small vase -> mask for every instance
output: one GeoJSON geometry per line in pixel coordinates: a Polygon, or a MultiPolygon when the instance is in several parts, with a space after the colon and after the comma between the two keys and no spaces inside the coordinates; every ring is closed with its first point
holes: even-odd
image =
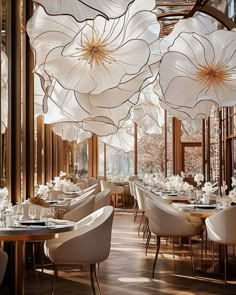
{"type": "Polygon", "coordinates": [[[204,193],[202,197],[202,203],[205,204],[210,204],[210,194],[204,193]]]}

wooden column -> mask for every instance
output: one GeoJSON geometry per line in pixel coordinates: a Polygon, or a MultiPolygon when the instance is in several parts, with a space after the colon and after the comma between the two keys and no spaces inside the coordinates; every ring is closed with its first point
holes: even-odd
{"type": "Polygon", "coordinates": [[[57,175],[59,175],[61,170],[62,172],[64,167],[63,162],[63,142],[60,136],[57,136],[57,147],[58,151],[57,156],[58,156],[57,158],[58,164],[57,168],[58,167],[57,175]]]}
{"type": "Polygon", "coordinates": [[[45,124],[45,144],[44,148],[45,160],[45,174],[44,172],[45,178],[45,183],[51,180],[52,178],[52,136],[51,125],[47,124],[45,124]]]}
{"type": "Polygon", "coordinates": [[[173,148],[172,146],[173,156],[172,158],[173,172],[172,172],[174,175],[182,173],[181,172],[182,166],[182,155],[181,136],[181,121],[175,118],[173,118],[173,127],[172,142],[173,148]]]}
{"type": "MultiPolygon", "coordinates": [[[[0,165],[0,187],[3,187],[3,156],[4,148],[3,144],[4,144],[2,133],[0,132],[0,165]]],[[[2,1],[0,1],[0,29],[2,33],[2,1]]],[[[2,55],[1,57],[2,43],[2,34],[0,34],[0,61],[2,57],[2,55]]],[[[2,120],[1,115],[1,108],[2,110],[1,102],[0,105],[0,124],[2,120]]],[[[2,100],[1,94],[1,92],[0,94],[0,103],[2,100]]],[[[0,69],[0,78],[2,74],[1,73],[1,66],[0,69]]]]}
{"type": "MultiPolygon", "coordinates": [[[[34,77],[33,73],[34,63],[34,58],[33,53],[31,49],[28,35],[27,35],[25,31],[26,37],[26,49],[25,47],[26,52],[24,56],[25,58],[25,65],[26,73],[24,82],[26,86],[25,106],[24,107],[26,118],[25,124],[26,136],[26,142],[25,146],[26,152],[25,162],[26,166],[26,179],[23,181],[26,181],[26,197],[34,197],[34,175],[35,159],[34,140],[35,142],[34,133],[34,77]]],[[[24,3],[25,15],[25,26],[26,28],[26,23],[33,14],[33,2],[28,0],[24,0],[23,5],[24,3]]]]}
{"type": "Polygon", "coordinates": [[[8,0],[7,3],[8,14],[7,19],[8,34],[7,45],[7,52],[9,64],[9,106],[8,121],[9,119],[8,130],[9,134],[8,139],[8,146],[9,152],[8,157],[8,188],[12,203],[14,204],[21,200],[21,0],[8,0]]]}
{"type": "Polygon", "coordinates": [[[63,141],[63,170],[66,174],[68,176],[70,172],[69,171],[69,142],[67,141],[63,141]]]}
{"type": "Polygon", "coordinates": [[[138,135],[138,128],[136,123],[134,123],[134,175],[138,175],[138,137],[137,139],[138,135]]]}
{"type": "Polygon", "coordinates": [[[57,153],[58,155],[57,140],[57,136],[53,131],[52,133],[52,179],[56,176],[58,176],[58,157],[57,153]]]}
{"type": "Polygon", "coordinates": [[[168,165],[167,160],[168,162],[167,151],[167,143],[168,145],[167,137],[168,133],[167,135],[167,112],[165,109],[164,116],[164,142],[165,143],[164,146],[165,150],[164,155],[164,159],[165,163],[164,168],[165,177],[167,177],[167,171],[168,165]]]}
{"type": "Polygon", "coordinates": [[[98,157],[97,152],[98,154],[97,141],[97,135],[93,134],[91,138],[89,138],[88,143],[88,176],[91,177],[96,177],[97,179],[98,161],[98,157]]]}
{"type": "Polygon", "coordinates": [[[219,134],[219,163],[220,165],[219,170],[219,174],[218,187],[220,188],[222,184],[223,179],[222,175],[223,175],[222,171],[223,167],[223,159],[222,154],[223,156],[222,145],[222,132],[223,134],[222,129],[222,111],[220,107],[218,110],[219,126],[220,131],[219,134]]]}
{"type": "Polygon", "coordinates": [[[205,181],[210,181],[210,123],[211,125],[210,116],[207,121],[207,178],[205,178],[205,181]]]}
{"type": "Polygon", "coordinates": [[[41,184],[44,183],[44,177],[43,173],[44,167],[43,148],[43,140],[44,132],[43,118],[41,114],[37,119],[37,184],[41,184]]]}
{"type": "Polygon", "coordinates": [[[106,168],[107,170],[106,161],[106,145],[104,142],[104,179],[106,182],[106,168]]]}
{"type": "Polygon", "coordinates": [[[205,146],[206,141],[205,138],[206,140],[205,135],[205,121],[203,118],[202,123],[202,174],[204,175],[204,179],[206,179],[205,163],[205,155],[206,151],[205,146]]]}

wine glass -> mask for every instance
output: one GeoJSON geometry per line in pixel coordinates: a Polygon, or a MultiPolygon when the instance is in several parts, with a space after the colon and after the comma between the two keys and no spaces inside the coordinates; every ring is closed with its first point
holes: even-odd
{"type": "Polygon", "coordinates": [[[196,201],[195,194],[192,192],[190,192],[188,196],[188,199],[189,203],[194,204],[196,201]]]}
{"type": "Polygon", "coordinates": [[[49,213],[48,208],[45,208],[45,207],[41,209],[40,218],[40,220],[45,222],[47,224],[49,217],[49,213]]]}
{"type": "Polygon", "coordinates": [[[23,220],[24,214],[24,210],[23,206],[19,205],[16,207],[15,213],[16,217],[16,221],[17,219],[18,221],[23,220]]]}
{"type": "Polygon", "coordinates": [[[20,205],[16,205],[18,206],[13,207],[12,214],[11,213],[11,218],[13,222],[13,225],[16,226],[18,225],[18,221],[22,220],[24,216],[24,210],[22,206],[20,205]]]}
{"type": "Polygon", "coordinates": [[[36,207],[34,206],[30,206],[29,209],[28,214],[30,219],[33,220],[36,216],[36,207]]]}

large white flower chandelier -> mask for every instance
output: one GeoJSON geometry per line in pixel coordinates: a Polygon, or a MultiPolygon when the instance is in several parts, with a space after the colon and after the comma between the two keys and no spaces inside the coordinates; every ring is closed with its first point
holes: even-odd
{"type": "Polygon", "coordinates": [[[111,18],[115,18],[119,17],[124,14],[127,9],[129,4],[135,0],[88,0],[84,1],[76,0],[35,0],[33,1],[43,6],[47,13],[51,15],[61,15],[63,14],[73,16],[77,21],[81,22],[85,20],[92,19],[99,15],[104,17],[108,19],[111,18]]]}
{"type": "MultiPolygon", "coordinates": [[[[236,33],[232,31],[218,30],[215,21],[198,13],[193,17],[179,21],[168,36],[159,40],[160,26],[153,11],[155,4],[154,0],[147,1],[139,0],[132,1],[88,0],[84,1],[74,0],[65,1],[57,0],[52,1],[40,0],[34,0],[39,5],[27,25],[27,29],[35,56],[35,73],[40,77],[43,93],[37,101],[38,107],[41,103],[44,114],[45,123],[57,124],[64,122],[66,127],[70,122],[75,126],[102,136],[115,133],[122,127],[122,135],[130,119],[141,127],[144,132],[157,133],[161,131],[160,123],[163,119],[163,113],[159,108],[159,104],[174,116],[182,120],[188,118],[194,119],[209,116],[213,105],[224,106],[231,106],[236,103],[235,90],[235,63],[236,33]]],[[[73,135],[68,138],[77,137],[73,131],[73,135]]]]}
{"type": "Polygon", "coordinates": [[[164,101],[168,104],[184,108],[193,108],[204,101],[211,101],[221,106],[233,106],[236,102],[236,68],[235,70],[236,63],[235,54],[236,44],[236,33],[231,31],[221,30],[217,30],[209,34],[201,35],[194,33],[182,33],[175,39],[174,44],[170,47],[168,52],[163,57],[160,66],[160,83],[164,96],[164,101]]]}
{"type": "MultiPolygon", "coordinates": [[[[62,107],[62,112],[68,112],[62,106],[71,107],[70,120],[81,122],[85,120],[93,122],[94,117],[105,117],[118,128],[122,125],[123,121],[127,119],[131,108],[138,100],[138,94],[145,85],[145,81],[157,74],[156,65],[160,59],[159,36],[160,26],[152,10],[155,6],[155,1],[144,2],[140,0],[136,0],[128,9],[124,15],[114,20],[107,20],[99,16],[93,20],[80,23],[69,16],[55,16],[47,15],[41,7],[37,8],[32,19],[28,22],[27,29],[35,55],[35,72],[44,79],[45,88],[44,110],[49,111],[50,99],[57,101],[57,105],[62,107]],[[52,82],[60,85],[69,94],[60,96],[52,91],[52,82]],[[87,116],[79,116],[86,111],[87,116]],[[77,108],[73,102],[77,103],[77,108]]],[[[47,116],[47,123],[55,123],[53,119],[49,122],[49,116],[47,116]]],[[[89,124],[85,124],[91,132],[93,128],[89,129],[89,124]]]]}

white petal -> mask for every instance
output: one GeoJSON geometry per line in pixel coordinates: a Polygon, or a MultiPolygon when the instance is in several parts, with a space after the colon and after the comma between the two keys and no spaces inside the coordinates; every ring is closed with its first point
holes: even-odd
{"type": "Polygon", "coordinates": [[[37,3],[43,6],[48,13],[53,15],[64,14],[73,16],[76,20],[81,22],[87,19],[94,19],[96,16],[101,15],[107,18],[116,18],[122,15],[126,11],[129,4],[135,0],[86,0],[86,3],[82,2],[78,0],[55,0],[51,1],[45,0],[33,0],[37,3]]]}

